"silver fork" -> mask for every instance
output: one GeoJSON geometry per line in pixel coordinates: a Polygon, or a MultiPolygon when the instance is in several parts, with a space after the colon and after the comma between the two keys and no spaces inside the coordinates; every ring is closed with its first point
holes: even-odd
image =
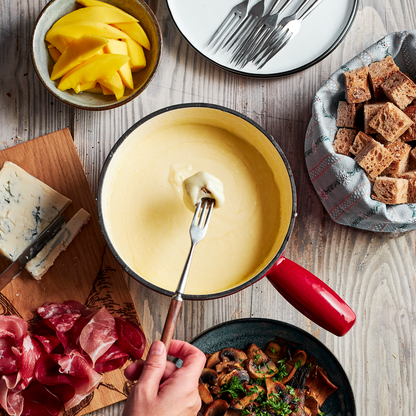
{"type": "Polygon", "coordinates": [[[269,46],[260,53],[253,57],[254,63],[260,69],[284,47],[288,44],[291,39],[296,36],[300,29],[302,22],[323,0],[315,0],[309,5],[307,4],[309,0],[304,0],[295,12],[281,21],[277,29],[270,39],[269,46]]]}
{"type": "Polygon", "coordinates": [[[224,45],[223,47],[228,51],[234,47],[234,51],[245,41],[250,32],[262,16],[263,16],[265,8],[265,0],[261,0],[253,6],[249,11],[246,17],[241,22],[234,32],[224,45]]]}
{"type": "Polygon", "coordinates": [[[219,47],[223,42],[227,40],[229,35],[232,34],[235,28],[241,20],[242,21],[247,16],[248,12],[248,6],[251,0],[245,0],[233,7],[232,9],[222,23],[214,33],[207,44],[207,47],[215,48],[217,45],[219,49],[219,47]]]}
{"type": "Polygon", "coordinates": [[[182,296],[185,290],[187,279],[189,272],[195,246],[205,237],[215,202],[215,200],[211,198],[204,198],[197,204],[190,228],[191,246],[185,265],[176,290],[174,296],[172,297],[168,313],[163,330],[161,339],[168,352],[179,315],[183,300],[182,296]]]}
{"type": "Polygon", "coordinates": [[[273,2],[272,6],[267,14],[264,15],[259,21],[244,44],[239,49],[235,51],[234,55],[230,63],[234,63],[237,65],[245,66],[251,59],[251,55],[261,48],[266,44],[269,38],[278,25],[280,16],[293,0],[286,0],[283,4],[278,0],[273,2]]]}

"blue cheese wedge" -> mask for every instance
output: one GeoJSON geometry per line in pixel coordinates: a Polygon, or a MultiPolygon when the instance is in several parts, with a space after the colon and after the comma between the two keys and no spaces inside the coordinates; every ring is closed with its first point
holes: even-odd
{"type": "Polygon", "coordinates": [[[48,242],[42,250],[31,260],[26,265],[26,269],[36,280],[40,280],[41,278],[53,264],[60,253],[66,249],[80,231],[83,225],[87,223],[90,218],[90,214],[83,209],[80,209],[62,229],[58,233],[52,240],[48,242]]]}
{"type": "Polygon", "coordinates": [[[38,236],[72,201],[29,174],[21,168],[7,160],[0,171],[0,253],[7,258],[14,261],[27,246],[35,240],[38,236]]]}

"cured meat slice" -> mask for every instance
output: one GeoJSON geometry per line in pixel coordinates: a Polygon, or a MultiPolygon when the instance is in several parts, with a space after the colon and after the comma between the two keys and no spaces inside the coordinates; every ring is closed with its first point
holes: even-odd
{"type": "Polygon", "coordinates": [[[0,315],[0,338],[9,337],[13,339],[17,347],[21,347],[24,338],[27,334],[28,325],[25,320],[16,316],[8,316],[0,315]]]}
{"type": "Polygon", "coordinates": [[[19,350],[15,346],[14,340],[8,336],[4,338],[0,338],[0,375],[8,375],[17,372],[20,367],[21,363],[21,354],[19,350]]]}
{"type": "Polygon", "coordinates": [[[56,331],[64,333],[70,330],[74,324],[81,315],[80,312],[73,308],[72,306],[59,303],[46,303],[37,309],[37,311],[42,318],[48,320],[56,331]]]}
{"type": "Polygon", "coordinates": [[[71,300],[68,301],[65,301],[64,304],[67,305],[71,306],[74,309],[81,313],[81,316],[86,317],[95,312],[97,311],[94,309],[89,308],[81,303],[77,301],[71,300]]]}
{"type": "Polygon", "coordinates": [[[34,376],[35,367],[38,360],[42,354],[41,348],[37,341],[28,335],[23,339],[22,356],[22,361],[20,371],[21,380],[18,387],[20,391],[24,389],[29,385],[32,380],[34,376]]]}
{"type": "Polygon", "coordinates": [[[104,354],[96,361],[94,369],[99,373],[109,372],[121,367],[125,364],[129,357],[129,355],[127,352],[123,352],[117,345],[112,345],[108,351],[104,354]]]}
{"type": "Polygon", "coordinates": [[[23,398],[19,392],[14,392],[8,388],[5,380],[1,378],[0,383],[0,404],[5,411],[11,416],[20,416],[22,412],[23,408],[23,398]]]}
{"type": "Polygon", "coordinates": [[[120,317],[116,317],[115,319],[118,338],[116,344],[122,351],[126,352],[134,357],[134,358],[139,359],[142,357],[145,347],[146,342],[144,334],[140,327],[132,322],[120,317]]]}
{"type": "Polygon", "coordinates": [[[79,337],[79,344],[84,351],[89,355],[94,365],[97,360],[111,347],[118,338],[115,320],[105,307],[104,307],[93,315],[91,314],[92,317],[82,330],[79,337]]]}
{"type": "Polygon", "coordinates": [[[78,355],[64,355],[58,362],[61,367],[60,372],[67,375],[67,376],[75,390],[74,396],[68,401],[63,404],[66,410],[78,404],[96,388],[102,378],[89,364],[86,359],[78,355]]]}
{"type": "Polygon", "coordinates": [[[58,416],[62,406],[62,404],[58,397],[52,393],[42,384],[35,380],[29,387],[22,392],[22,395],[24,399],[24,404],[22,414],[22,416],[58,416]]]}

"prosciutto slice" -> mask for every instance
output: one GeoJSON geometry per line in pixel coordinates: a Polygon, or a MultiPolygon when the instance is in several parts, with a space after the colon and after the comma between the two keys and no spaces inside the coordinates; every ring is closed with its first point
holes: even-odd
{"type": "Polygon", "coordinates": [[[115,320],[113,316],[109,313],[105,307],[104,307],[93,315],[91,314],[92,317],[82,330],[79,337],[79,345],[89,356],[94,364],[114,343],[118,338],[115,320]]]}
{"type": "Polygon", "coordinates": [[[62,404],[58,397],[52,393],[42,384],[35,380],[29,387],[22,392],[22,396],[24,401],[22,416],[58,416],[62,407],[62,404]]]}
{"type": "Polygon", "coordinates": [[[134,323],[123,318],[116,317],[115,319],[118,336],[118,340],[116,344],[122,351],[126,352],[134,357],[134,358],[139,359],[142,357],[145,347],[146,342],[143,331],[141,330],[139,326],[134,323]]]}

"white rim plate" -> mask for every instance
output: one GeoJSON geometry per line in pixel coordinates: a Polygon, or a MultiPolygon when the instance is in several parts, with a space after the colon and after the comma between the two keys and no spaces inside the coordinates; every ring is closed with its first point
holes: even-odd
{"type": "MultiPolygon", "coordinates": [[[[168,7],[174,22],[188,43],[210,61],[226,70],[243,75],[253,77],[278,77],[301,71],[317,63],[333,51],[343,39],[350,28],[355,17],[358,5],[358,0],[326,0],[302,22],[301,30],[295,38],[261,69],[257,69],[252,63],[241,69],[229,63],[231,57],[230,53],[223,50],[214,53],[206,46],[213,33],[221,24],[233,7],[243,0],[167,0],[168,7]]],[[[294,0],[282,15],[282,18],[293,13],[302,1],[294,0]]],[[[266,0],[266,7],[270,6],[272,0],[266,0]]]]}

